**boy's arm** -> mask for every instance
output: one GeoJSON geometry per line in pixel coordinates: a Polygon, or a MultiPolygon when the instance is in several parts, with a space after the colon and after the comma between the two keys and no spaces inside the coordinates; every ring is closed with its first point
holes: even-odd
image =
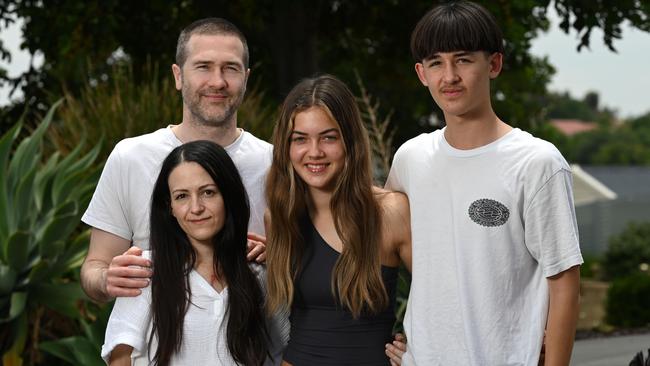
{"type": "Polygon", "coordinates": [[[579,281],[580,277],[579,266],[573,266],[567,270],[548,278],[550,300],[548,317],[546,330],[545,355],[545,365],[569,365],[575,334],[579,308],[579,281]]]}

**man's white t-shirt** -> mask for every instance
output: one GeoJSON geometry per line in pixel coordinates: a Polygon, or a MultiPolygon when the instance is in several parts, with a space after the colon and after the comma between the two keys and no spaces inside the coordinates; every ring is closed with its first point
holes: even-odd
{"type": "Polygon", "coordinates": [[[410,201],[412,237],[412,281],[404,323],[408,344],[402,365],[537,365],[548,312],[548,289],[547,278],[582,263],[572,193],[570,167],[553,145],[518,129],[514,129],[493,143],[472,150],[457,150],[445,141],[443,129],[408,140],[396,153],[387,183],[388,188],[406,193],[410,201]]]}
{"type": "MultiPolygon", "coordinates": [[[[174,148],[182,144],[169,127],[147,134],[122,140],[117,144],[107,160],[101,176],[89,206],[81,219],[84,223],[131,241],[136,246],[148,250],[151,195],[163,161],[174,148]]],[[[240,136],[231,144],[224,148],[234,162],[241,177],[249,197],[251,217],[249,223],[249,231],[261,234],[265,233],[263,220],[266,204],[264,193],[265,181],[272,157],[272,145],[259,139],[247,132],[241,131],[240,136]]]]}

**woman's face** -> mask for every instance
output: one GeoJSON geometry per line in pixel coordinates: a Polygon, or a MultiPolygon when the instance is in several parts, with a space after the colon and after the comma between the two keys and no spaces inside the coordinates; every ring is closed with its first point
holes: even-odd
{"type": "Polygon", "coordinates": [[[320,107],[311,107],[295,115],[293,129],[290,136],[290,146],[289,153],[291,162],[295,171],[311,190],[316,190],[328,192],[332,192],[345,163],[345,150],[340,130],[337,123],[320,107]]]}
{"type": "Polygon", "coordinates": [[[180,226],[187,236],[193,246],[200,245],[212,245],[212,239],[223,227],[225,219],[225,208],[223,198],[217,186],[211,177],[197,162],[183,162],[173,169],[168,179],[170,193],[172,214],[177,220],[180,226]]]}

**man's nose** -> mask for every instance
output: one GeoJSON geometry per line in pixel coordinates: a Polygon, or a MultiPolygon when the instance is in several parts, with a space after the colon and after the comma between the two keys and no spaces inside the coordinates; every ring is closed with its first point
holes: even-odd
{"type": "Polygon", "coordinates": [[[211,73],[208,85],[217,89],[221,89],[225,87],[227,84],[227,82],[222,71],[218,68],[214,68],[216,69],[211,73]]]}

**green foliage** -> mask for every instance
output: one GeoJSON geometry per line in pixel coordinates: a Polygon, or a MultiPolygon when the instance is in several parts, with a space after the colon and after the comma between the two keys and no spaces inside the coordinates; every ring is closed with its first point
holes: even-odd
{"type": "Polygon", "coordinates": [[[66,153],[76,148],[84,139],[97,142],[103,139],[104,143],[100,155],[100,160],[104,161],[116,143],[122,139],[151,132],[181,120],[182,106],[182,98],[176,89],[170,71],[167,78],[158,78],[158,66],[147,65],[143,73],[144,80],[141,84],[136,83],[133,68],[129,64],[113,66],[106,80],[88,80],[77,98],[69,91],[64,92],[65,102],[58,111],[59,120],[53,124],[50,136],[58,151],[66,153]]]}
{"type": "Polygon", "coordinates": [[[549,93],[545,99],[546,109],[546,117],[550,119],[576,119],[588,122],[595,122],[604,127],[608,127],[613,121],[615,117],[613,111],[607,108],[599,106],[599,95],[595,92],[588,92],[582,100],[575,99],[567,92],[562,93],[549,93]]]}
{"type": "Polygon", "coordinates": [[[567,160],[571,161],[569,155],[571,151],[571,147],[572,139],[562,134],[559,130],[549,123],[543,123],[530,130],[530,133],[537,137],[553,143],[567,160]]]}
{"type": "MultiPolygon", "coordinates": [[[[353,1],[324,0],[318,2],[194,0],[178,2],[109,0],[85,3],[74,0],[8,0],[0,3],[0,20],[18,17],[24,19],[25,50],[44,55],[44,66],[8,81],[13,85],[19,85],[29,97],[23,102],[36,112],[50,97],[44,90],[57,91],[63,84],[73,96],[78,97],[88,79],[100,80],[109,75],[112,63],[121,55],[132,63],[136,85],[146,80],[142,72],[149,61],[166,66],[173,63],[175,45],[179,30],[194,20],[210,16],[219,16],[232,20],[248,36],[251,58],[257,65],[251,75],[252,81],[263,80],[268,100],[277,104],[298,80],[318,72],[334,73],[352,86],[355,81],[354,70],[358,70],[369,91],[386,105],[385,115],[394,108],[392,124],[397,126],[395,140],[398,144],[420,132],[432,130],[427,117],[440,112],[415,76],[408,43],[414,25],[427,9],[441,1],[408,0],[376,1],[363,0],[353,1]],[[95,67],[91,70],[87,66],[89,62],[95,67]]],[[[608,46],[620,35],[620,25],[627,21],[639,29],[650,30],[648,5],[641,1],[618,1],[614,7],[603,1],[554,0],[482,1],[503,28],[508,45],[503,74],[494,82],[495,107],[500,117],[518,127],[528,128],[542,124],[543,93],[553,71],[547,60],[530,55],[531,40],[548,27],[547,8],[553,5],[564,20],[562,27],[567,32],[571,27],[582,35],[577,45],[588,45],[593,28],[601,28],[608,46]]],[[[22,113],[23,107],[9,108],[13,115],[22,113]]]]}
{"type": "Polygon", "coordinates": [[[403,322],[407,306],[410,289],[411,279],[411,275],[407,268],[403,265],[401,265],[399,270],[398,281],[396,289],[396,307],[395,312],[396,318],[396,322],[393,328],[393,332],[404,332],[403,326],[403,322]]]}
{"type": "Polygon", "coordinates": [[[650,112],[649,112],[645,114],[629,120],[626,123],[633,129],[646,132],[650,132],[650,112]]]}
{"type": "MultiPolygon", "coordinates": [[[[128,64],[113,67],[106,81],[88,81],[78,98],[66,91],[65,102],[58,111],[60,118],[50,129],[50,138],[57,150],[66,153],[78,147],[83,140],[103,141],[99,157],[99,161],[104,161],[117,142],[125,138],[152,132],[167,125],[180,123],[182,116],[182,99],[180,93],[175,87],[171,72],[164,78],[158,78],[158,66],[147,66],[145,80],[137,84],[132,67],[128,64]]],[[[239,125],[261,138],[269,138],[271,134],[276,110],[264,100],[265,94],[258,83],[248,90],[238,113],[239,125]]]]}
{"type": "Polygon", "coordinates": [[[42,313],[41,308],[45,307],[71,318],[79,317],[76,302],[84,297],[80,287],[71,277],[71,273],[81,265],[87,246],[87,236],[78,234],[75,230],[79,222],[82,208],[86,206],[98,177],[98,171],[91,167],[99,152],[98,147],[83,155],[79,146],[64,157],[57,153],[52,154],[45,162],[41,146],[57,105],[50,110],[37,129],[13,148],[21,127],[21,121],[0,138],[0,325],[0,343],[5,364],[20,364],[23,357],[27,340],[38,341],[33,332],[38,331],[38,327],[27,327],[31,323],[38,323],[39,319],[31,319],[32,314],[42,313]]]}
{"type": "Polygon", "coordinates": [[[568,160],[581,164],[604,165],[650,165],[650,113],[640,117],[624,123],[620,126],[607,129],[600,129],[576,135],[570,140],[570,147],[566,155],[568,160]]]}
{"type": "Polygon", "coordinates": [[[632,223],[620,234],[611,238],[604,259],[603,264],[605,273],[608,279],[616,279],[632,275],[636,273],[642,272],[643,264],[646,266],[650,263],[650,221],[643,223],[632,223]]]}
{"type": "Polygon", "coordinates": [[[607,322],[612,325],[626,327],[642,327],[650,325],[650,275],[646,274],[635,274],[615,280],[610,287],[608,291],[606,307],[607,317],[607,322]]]}
{"type": "Polygon", "coordinates": [[[73,365],[103,366],[105,362],[100,358],[101,350],[101,345],[103,344],[105,331],[112,308],[110,304],[99,308],[96,320],[92,323],[80,318],[82,331],[82,335],[72,336],[50,341],[40,343],[40,349],[60,359],[64,360],[73,365]]]}
{"type": "Polygon", "coordinates": [[[599,256],[587,255],[583,255],[584,263],[580,267],[580,279],[591,279],[598,280],[602,279],[602,263],[603,259],[599,256]]]}
{"type": "Polygon", "coordinates": [[[650,113],[619,123],[615,124],[614,112],[606,108],[594,108],[598,103],[598,95],[592,92],[587,94],[582,101],[574,99],[567,93],[561,94],[550,94],[546,100],[547,106],[546,114],[548,118],[565,118],[596,122],[600,125],[596,130],[580,133],[570,137],[564,136],[551,125],[547,123],[532,129],[532,133],[555,144],[567,159],[574,163],[590,165],[650,165],[650,113]]]}
{"type": "Polygon", "coordinates": [[[270,141],[279,109],[273,103],[269,103],[266,97],[266,92],[259,81],[246,91],[245,97],[237,113],[238,126],[250,132],[260,139],[270,141]]]}
{"type": "Polygon", "coordinates": [[[589,45],[591,33],[594,29],[599,28],[603,29],[603,40],[610,50],[615,51],[614,40],[622,37],[621,25],[626,19],[633,26],[650,33],[650,3],[646,1],[639,1],[629,0],[612,2],[608,1],[590,1],[586,2],[573,0],[555,0],[554,5],[561,19],[560,28],[567,32],[572,28],[580,34],[580,42],[577,46],[578,50],[589,45]]]}

